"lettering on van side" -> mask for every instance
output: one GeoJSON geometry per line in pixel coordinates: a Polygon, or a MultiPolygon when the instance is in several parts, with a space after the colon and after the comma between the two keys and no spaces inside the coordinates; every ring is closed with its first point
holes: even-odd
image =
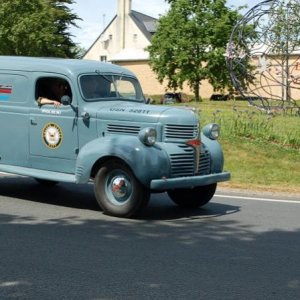
{"type": "Polygon", "coordinates": [[[134,113],[145,114],[149,114],[150,112],[150,110],[136,109],[130,109],[129,112],[134,113]]]}
{"type": "Polygon", "coordinates": [[[56,109],[42,109],[41,112],[47,114],[61,115],[61,111],[56,109]]]}
{"type": "Polygon", "coordinates": [[[149,114],[150,112],[150,110],[138,109],[131,109],[127,110],[124,108],[110,108],[110,111],[115,112],[124,112],[128,111],[130,113],[145,114],[149,114]]]}
{"type": "Polygon", "coordinates": [[[125,112],[125,108],[110,108],[110,111],[119,112],[125,112]]]}

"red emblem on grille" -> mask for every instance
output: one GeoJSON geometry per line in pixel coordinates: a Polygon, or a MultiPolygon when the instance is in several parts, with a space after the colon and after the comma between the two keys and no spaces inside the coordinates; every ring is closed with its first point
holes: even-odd
{"type": "Polygon", "coordinates": [[[194,147],[199,147],[201,145],[201,141],[198,139],[193,139],[195,140],[190,140],[185,143],[188,145],[194,147]]]}

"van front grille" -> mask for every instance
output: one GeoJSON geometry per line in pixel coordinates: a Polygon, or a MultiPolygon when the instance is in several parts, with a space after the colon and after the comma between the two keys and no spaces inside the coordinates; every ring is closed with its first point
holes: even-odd
{"type": "Polygon", "coordinates": [[[124,134],[138,135],[139,131],[140,131],[140,126],[130,126],[126,125],[112,124],[108,124],[107,127],[107,132],[111,133],[124,134]]]}
{"type": "Polygon", "coordinates": [[[207,175],[211,173],[211,160],[209,151],[202,148],[200,154],[199,164],[198,167],[198,172],[194,175],[207,175]]]}
{"type": "Polygon", "coordinates": [[[188,140],[198,138],[199,132],[199,125],[180,125],[168,124],[164,126],[164,140],[166,141],[171,140],[188,140]]]}
{"type": "Polygon", "coordinates": [[[188,146],[182,146],[181,144],[180,148],[183,148],[185,153],[172,154],[170,155],[171,167],[171,177],[176,178],[174,177],[179,177],[199,175],[205,175],[210,174],[210,169],[211,162],[210,157],[210,153],[206,150],[205,145],[201,145],[201,149],[200,154],[198,165],[198,171],[199,172],[195,173],[195,152],[193,148],[188,146]]]}
{"type": "Polygon", "coordinates": [[[185,153],[171,154],[170,156],[172,177],[177,177],[190,176],[194,175],[195,164],[194,153],[194,149],[191,147],[186,146],[180,148],[184,148],[185,153]]]}

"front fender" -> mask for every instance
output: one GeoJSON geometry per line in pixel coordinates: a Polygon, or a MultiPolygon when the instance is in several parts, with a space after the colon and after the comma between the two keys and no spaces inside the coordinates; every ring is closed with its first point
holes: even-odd
{"type": "Polygon", "coordinates": [[[96,139],[90,142],[83,147],[81,149],[78,155],[75,174],[77,183],[86,183],[90,179],[93,166],[99,159],[107,157],[115,157],[124,161],[131,169],[138,180],[147,187],[150,187],[151,179],[167,177],[170,169],[169,160],[166,152],[159,147],[155,145],[151,147],[144,145],[136,136],[120,136],[115,135],[96,139]]]}
{"type": "Polygon", "coordinates": [[[222,149],[220,144],[218,141],[209,139],[205,135],[201,133],[201,139],[202,143],[206,145],[211,155],[211,167],[212,173],[219,173],[223,171],[224,161],[224,157],[222,149]]]}

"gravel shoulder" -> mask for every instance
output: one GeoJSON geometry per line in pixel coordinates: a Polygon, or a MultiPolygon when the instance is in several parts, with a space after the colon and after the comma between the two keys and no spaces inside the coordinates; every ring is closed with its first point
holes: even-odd
{"type": "Polygon", "coordinates": [[[287,198],[298,199],[300,200],[300,187],[290,188],[281,187],[277,187],[251,186],[251,187],[240,185],[231,184],[230,182],[225,182],[227,183],[222,183],[218,184],[217,192],[220,193],[233,193],[256,197],[283,197],[287,198]]]}

